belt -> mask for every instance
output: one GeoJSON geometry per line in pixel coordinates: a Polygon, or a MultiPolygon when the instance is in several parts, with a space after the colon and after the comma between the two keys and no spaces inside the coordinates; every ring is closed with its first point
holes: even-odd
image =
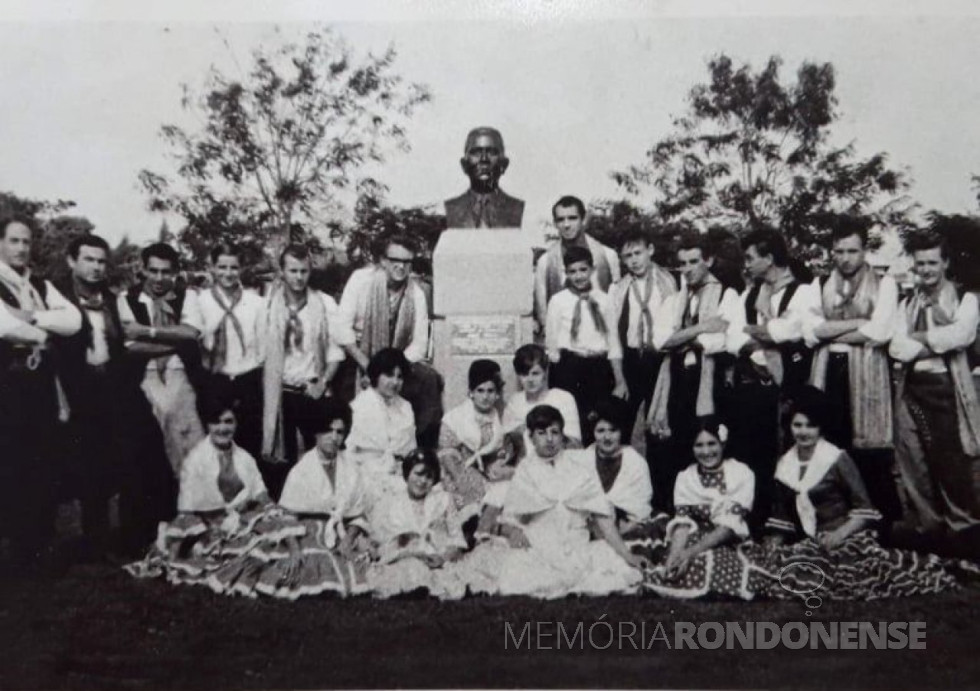
{"type": "Polygon", "coordinates": [[[214,374],[227,380],[232,383],[250,376],[255,376],[261,372],[261,368],[255,368],[250,370],[232,375],[219,372],[214,374]]]}
{"type": "Polygon", "coordinates": [[[305,385],[299,385],[285,384],[285,382],[282,386],[282,391],[284,392],[298,394],[306,394],[306,389],[305,385]]]}
{"type": "Polygon", "coordinates": [[[560,354],[564,355],[565,354],[584,359],[601,359],[603,360],[608,359],[608,352],[582,351],[577,351],[570,349],[560,349],[560,354]]]}

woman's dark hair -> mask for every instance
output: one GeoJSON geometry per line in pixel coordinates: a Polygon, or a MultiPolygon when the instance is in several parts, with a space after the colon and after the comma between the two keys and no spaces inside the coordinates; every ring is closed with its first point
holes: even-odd
{"type": "Polygon", "coordinates": [[[402,458],[402,474],[404,479],[407,479],[413,468],[419,465],[424,465],[427,475],[432,478],[434,483],[439,483],[441,476],[441,470],[439,461],[435,451],[431,449],[424,449],[420,448],[412,451],[402,458]]]}
{"type": "Polygon", "coordinates": [[[499,394],[503,389],[504,383],[501,374],[500,366],[494,361],[486,359],[479,359],[471,362],[468,373],[468,387],[469,391],[473,391],[486,382],[493,382],[499,394]]]}
{"type": "Polygon", "coordinates": [[[513,358],[513,366],[516,374],[522,376],[527,375],[535,365],[539,365],[546,371],[548,370],[549,362],[546,350],[542,346],[535,344],[526,344],[517,349],[513,358]]]}
{"type": "Polygon", "coordinates": [[[630,408],[626,402],[616,397],[609,397],[599,401],[587,417],[590,428],[594,430],[599,421],[606,421],[622,433],[627,436],[632,432],[632,424],[629,419],[630,408]]]}
{"type": "Polygon", "coordinates": [[[723,441],[720,429],[723,424],[723,420],[717,416],[708,416],[697,419],[694,429],[694,434],[692,438],[692,442],[702,432],[706,432],[715,437],[723,445],[727,442],[727,438],[723,441]]]}
{"type": "Polygon", "coordinates": [[[377,352],[371,359],[368,365],[367,372],[371,385],[376,386],[381,374],[392,376],[396,370],[400,369],[403,377],[407,377],[410,366],[404,354],[401,350],[394,348],[386,348],[377,352]]]}
{"type": "Polygon", "coordinates": [[[198,406],[202,422],[206,425],[216,424],[224,412],[229,411],[233,412],[237,416],[237,408],[235,400],[230,390],[223,387],[217,387],[207,395],[202,397],[198,406]]]}
{"type": "Polygon", "coordinates": [[[805,386],[794,399],[790,408],[789,413],[785,418],[787,427],[791,424],[794,417],[798,414],[806,416],[812,425],[824,431],[826,427],[828,416],[828,401],[823,391],[811,386],[805,386]]]}
{"type": "Polygon", "coordinates": [[[328,398],[323,404],[319,412],[311,421],[310,428],[313,433],[317,435],[324,433],[330,430],[331,424],[336,420],[340,420],[344,423],[345,429],[344,438],[350,433],[352,414],[350,406],[346,403],[334,398],[328,398]]]}
{"type": "Polygon", "coordinates": [[[542,404],[533,407],[528,413],[526,417],[526,427],[529,432],[546,429],[553,424],[557,423],[563,431],[566,422],[558,409],[550,405],[542,404]]]}

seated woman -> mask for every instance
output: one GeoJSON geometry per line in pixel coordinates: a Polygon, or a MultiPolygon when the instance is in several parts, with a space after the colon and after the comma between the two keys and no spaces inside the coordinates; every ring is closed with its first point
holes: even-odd
{"type": "MultiPolygon", "coordinates": [[[[644,458],[631,447],[623,445],[623,436],[629,434],[629,407],[619,398],[610,398],[599,402],[589,417],[588,423],[592,425],[595,442],[586,449],[568,452],[569,456],[582,463],[596,475],[608,499],[614,507],[616,526],[624,539],[645,537],[656,528],[650,521],[653,491],[648,466],[644,458]]],[[[662,536],[662,522],[658,533],[662,536]]]]}
{"type": "Polygon", "coordinates": [[[761,546],[750,541],[746,518],[753,505],[756,479],[748,466],[736,460],[724,457],[724,445],[727,440],[727,429],[714,418],[699,420],[693,448],[695,462],[677,475],[674,492],[675,517],[668,523],[666,532],[668,548],[657,556],[658,566],[648,573],[645,587],[663,596],[685,598],[718,595],[748,599],[767,592],[771,582],[761,546]]]}
{"type": "Polygon", "coordinates": [[[605,594],[634,592],[642,579],[640,568],[646,564],[646,559],[630,553],[615,527],[613,508],[603,491],[595,472],[567,457],[564,451],[563,417],[553,406],[538,405],[528,413],[526,423],[536,452],[520,462],[510,484],[504,506],[504,516],[520,525],[528,544],[528,548],[508,550],[501,566],[499,592],[506,595],[528,595],[545,598],[563,597],[570,594],[605,594]],[[597,525],[603,540],[590,541],[589,519],[597,525]]]}
{"type": "Polygon", "coordinates": [[[881,547],[874,529],[881,516],[871,503],[857,467],[848,454],[821,437],[826,403],[820,391],[808,389],[796,401],[788,417],[794,445],[777,463],[774,511],[766,526],[771,532],[766,542],[775,549],[775,567],[782,587],[772,589],[776,597],[795,597],[794,593],[809,592],[819,588],[819,596],[837,599],[873,599],[939,592],[955,586],[955,563],[935,556],[881,547]],[[788,539],[794,543],[783,546],[788,539]]]}
{"type": "Polygon", "coordinates": [[[367,372],[371,387],[360,392],[351,404],[352,418],[346,456],[358,464],[372,504],[388,493],[400,491],[403,487],[397,457],[405,455],[416,449],[416,433],[414,416],[411,406],[400,394],[409,365],[402,352],[392,347],[377,352],[370,360],[367,372]]]}
{"type": "Polygon", "coordinates": [[[443,486],[452,496],[463,523],[478,514],[487,483],[482,457],[500,446],[502,430],[498,404],[503,386],[499,365],[491,360],[479,359],[470,364],[468,375],[468,399],[448,412],[443,418],[439,436],[438,455],[443,472],[443,486]]]}
{"type": "MultiPolygon", "coordinates": [[[[545,348],[535,344],[529,344],[519,347],[513,358],[513,365],[521,390],[513,395],[508,402],[503,414],[503,425],[506,431],[516,430],[525,431],[526,415],[536,405],[549,405],[559,410],[565,422],[566,448],[576,448],[581,445],[582,436],[577,406],[572,394],[562,389],[548,387],[548,373],[549,361],[545,348]]],[[[530,437],[526,436],[525,442],[530,445],[530,437]]]]}
{"type": "Polygon", "coordinates": [[[219,394],[202,405],[203,417],[209,434],[192,449],[181,465],[177,518],[168,524],[161,524],[156,542],[143,560],[124,567],[131,574],[138,577],[166,577],[170,583],[207,585],[216,592],[256,596],[255,586],[265,566],[275,558],[276,547],[282,540],[303,535],[304,529],[271,502],[254,459],[234,442],[237,423],[230,399],[219,394]]]}
{"type": "Polygon", "coordinates": [[[350,407],[332,398],[324,407],[323,418],[316,421],[316,446],[305,454],[291,470],[286,480],[279,505],[295,515],[306,532],[302,537],[290,539],[284,548],[288,549],[289,558],[280,559],[264,572],[256,587],[260,593],[288,599],[329,592],[343,596],[367,592],[366,574],[373,550],[366,519],[367,497],[357,466],[345,456],[343,449],[351,421],[350,407]]]}
{"type": "Polygon", "coordinates": [[[440,467],[435,453],[430,450],[417,450],[405,457],[402,463],[402,473],[406,483],[403,490],[385,497],[372,525],[380,538],[380,562],[369,570],[369,582],[373,593],[384,598],[425,590],[437,597],[452,598],[461,597],[465,592],[465,584],[459,590],[455,578],[447,576],[451,570],[450,565],[461,556],[466,545],[452,499],[439,485],[440,467]]]}

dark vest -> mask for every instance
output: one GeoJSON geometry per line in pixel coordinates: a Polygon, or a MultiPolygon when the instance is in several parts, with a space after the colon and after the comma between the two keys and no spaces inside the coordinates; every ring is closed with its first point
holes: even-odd
{"type": "MultiPolygon", "coordinates": [[[[93,329],[88,313],[80,304],[73,282],[69,279],[57,286],[62,295],[79,309],[82,317],[82,325],[80,330],[72,336],[59,336],[54,338],[53,342],[58,354],[59,371],[70,405],[73,409],[80,405],[86,392],[82,392],[81,388],[85,385],[84,374],[87,367],[87,354],[93,329]]],[[[102,288],[101,293],[105,306],[105,315],[114,327],[106,333],[109,356],[107,367],[116,378],[123,375],[127,362],[122,326],[115,294],[107,288],[102,288]]]]}
{"type": "MultiPolygon", "coordinates": [[[[14,345],[5,341],[0,338],[0,369],[6,369],[14,356],[14,345]]],[[[20,303],[16,296],[11,292],[5,284],[0,283],[0,300],[9,306],[20,309],[21,307],[20,303]]],[[[46,309],[46,297],[47,299],[46,281],[31,274],[29,281],[40,296],[46,309]]]]}
{"type": "MultiPolygon", "coordinates": [[[[183,363],[187,375],[195,389],[198,389],[204,375],[204,370],[200,348],[197,343],[189,343],[176,347],[176,353],[183,363]]],[[[138,299],[142,291],[142,286],[134,286],[126,292],[126,301],[137,322],[145,326],[152,326],[150,313],[146,305],[138,299]]],[[[186,288],[178,287],[174,289],[175,297],[170,303],[179,321],[186,295],[186,288]]]]}
{"type": "MultiPolygon", "coordinates": [[[[775,346],[781,356],[784,372],[784,377],[782,388],[790,394],[807,384],[810,374],[813,351],[802,341],[780,343],[775,346]]],[[[751,325],[758,325],[758,316],[755,304],[763,283],[757,282],[750,290],[747,296],[745,307],[747,323],[751,325]]],[[[785,312],[795,293],[802,284],[794,279],[785,289],[778,305],[776,314],[777,318],[785,312]]]]}

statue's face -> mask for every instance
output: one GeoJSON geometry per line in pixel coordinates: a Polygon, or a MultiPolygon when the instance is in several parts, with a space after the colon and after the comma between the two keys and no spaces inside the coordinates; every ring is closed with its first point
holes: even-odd
{"type": "Polygon", "coordinates": [[[461,162],[464,171],[470,179],[471,186],[475,191],[488,192],[496,189],[500,178],[506,170],[509,161],[503,152],[502,144],[498,138],[489,133],[481,133],[472,138],[461,162]]]}

